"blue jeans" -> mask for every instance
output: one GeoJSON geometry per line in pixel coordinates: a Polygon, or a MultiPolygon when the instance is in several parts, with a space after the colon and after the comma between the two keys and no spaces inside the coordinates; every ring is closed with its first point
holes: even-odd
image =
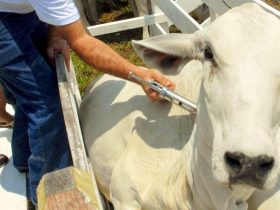
{"type": "Polygon", "coordinates": [[[12,139],[13,162],[15,167],[20,171],[29,170],[29,176],[30,198],[33,203],[37,204],[36,189],[41,178],[45,173],[66,167],[72,164],[65,126],[63,118],[57,84],[56,74],[55,70],[50,67],[45,58],[45,54],[47,39],[47,25],[39,21],[35,13],[25,14],[0,13],[0,81],[16,99],[15,121],[12,139]]]}

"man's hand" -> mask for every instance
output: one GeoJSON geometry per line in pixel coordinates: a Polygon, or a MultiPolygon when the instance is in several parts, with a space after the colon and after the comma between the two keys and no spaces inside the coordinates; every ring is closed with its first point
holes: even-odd
{"type": "Polygon", "coordinates": [[[50,38],[48,44],[47,50],[47,54],[50,60],[54,63],[54,58],[56,53],[62,53],[65,60],[65,61],[68,71],[70,70],[70,49],[67,44],[65,40],[61,38],[57,37],[53,37],[55,38],[50,38]]]}
{"type": "Polygon", "coordinates": [[[58,53],[62,53],[65,60],[68,71],[70,70],[70,49],[67,43],[63,37],[59,34],[57,27],[49,25],[48,32],[48,39],[47,54],[50,60],[54,65],[55,61],[55,54],[58,53]]]}
{"type": "MultiPolygon", "coordinates": [[[[147,81],[152,80],[153,80],[159,83],[164,86],[165,86],[170,90],[174,91],[175,87],[175,84],[161,73],[158,71],[154,69],[149,69],[141,71],[141,75],[139,75],[142,79],[147,81]]],[[[152,89],[147,85],[145,85],[141,84],[144,90],[147,95],[152,101],[156,101],[161,100],[159,93],[152,89]]]]}

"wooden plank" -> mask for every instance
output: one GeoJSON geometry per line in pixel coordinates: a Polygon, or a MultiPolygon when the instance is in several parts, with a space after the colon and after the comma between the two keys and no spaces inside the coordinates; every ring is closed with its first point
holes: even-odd
{"type": "Polygon", "coordinates": [[[91,178],[88,173],[76,168],[72,167],[67,168],[63,169],[50,173],[44,175],[37,189],[38,199],[38,209],[41,210],[99,210],[99,204],[96,198],[94,190],[90,187],[91,183],[91,178]]]}
{"type": "Polygon", "coordinates": [[[160,8],[169,19],[173,22],[176,27],[180,29],[183,33],[191,33],[202,29],[202,26],[195,21],[188,13],[187,11],[186,11],[175,2],[172,0],[156,0],[160,8]]]}
{"type": "Polygon", "coordinates": [[[160,13],[159,14],[149,15],[140,17],[132,18],[124,20],[108,23],[92,26],[90,26],[87,28],[91,35],[94,36],[117,32],[126,30],[138,28],[145,26],[151,25],[153,24],[166,22],[168,21],[167,17],[164,14],[160,13]]]}
{"type": "Polygon", "coordinates": [[[63,56],[59,53],[56,57],[56,62],[58,82],[59,90],[61,101],[66,128],[72,156],[74,165],[75,166],[86,171],[90,170],[88,167],[86,154],[82,138],[77,112],[75,108],[75,102],[72,95],[69,91],[69,87],[66,74],[67,70],[65,64],[63,56]]]}
{"type": "Polygon", "coordinates": [[[73,84],[77,81],[72,81],[75,73],[69,73],[66,68],[65,62],[62,54],[56,54],[56,64],[59,90],[61,102],[66,129],[72,157],[75,168],[70,167],[65,169],[60,170],[44,175],[40,183],[41,188],[37,191],[39,210],[72,209],[82,209],[103,210],[103,208],[94,175],[90,167],[86,153],[81,131],[77,109],[77,105],[75,101],[75,95],[73,90],[78,87],[73,84]],[[86,186],[86,190],[85,188],[81,191],[80,187],[76,188],[80,184],[82,179],[83,181],[82,186],[86,186]],[[92,205],[88,206],[88,198],[91,201],[95,201],[93,207],[92,205]],[[46,186],[49,189],[55,189],[55,191],[46,191],[46,186]],[[64,186],[66,186],[70,184],[66,190],[64,186]],[[74,199],[70,197],[74,195],[74,199]]]}
{"type": "Polygon", "coordinates": [[[71,90],[71,95],[75,96],[74,97],[75,102],[77,107],[77,109],[79,109],[81,102],[81,97],[77,81],[75,71],[73,65],[71,60],[70,65],[71,70],[66,75],[69,86],[70,92],[71,90]]]}

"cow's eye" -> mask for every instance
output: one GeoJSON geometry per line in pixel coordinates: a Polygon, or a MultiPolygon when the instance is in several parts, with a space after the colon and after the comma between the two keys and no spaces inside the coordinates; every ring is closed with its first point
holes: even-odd
{"type": "Polygon", "coordinates": [[[209,60],[213,60],[213,54],[211,48],[206,48],[204,51],[204,55],[205,59],[209,60]]]}

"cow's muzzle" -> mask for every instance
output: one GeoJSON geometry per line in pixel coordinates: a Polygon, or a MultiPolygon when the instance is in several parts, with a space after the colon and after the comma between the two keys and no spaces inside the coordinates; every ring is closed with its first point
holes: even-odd
{"type": "Polygon", "coordinates": [[[268,175],[272,169],[274,165],[274,158],[267,155],[261,155],[254,157],[249,157],[244,154],[245,153],[237,152],[226,152],[224,157],[225,161],[229,174],[229,178],[230,184],[247,184],[256,188],[262,189],[268,175]]]}

